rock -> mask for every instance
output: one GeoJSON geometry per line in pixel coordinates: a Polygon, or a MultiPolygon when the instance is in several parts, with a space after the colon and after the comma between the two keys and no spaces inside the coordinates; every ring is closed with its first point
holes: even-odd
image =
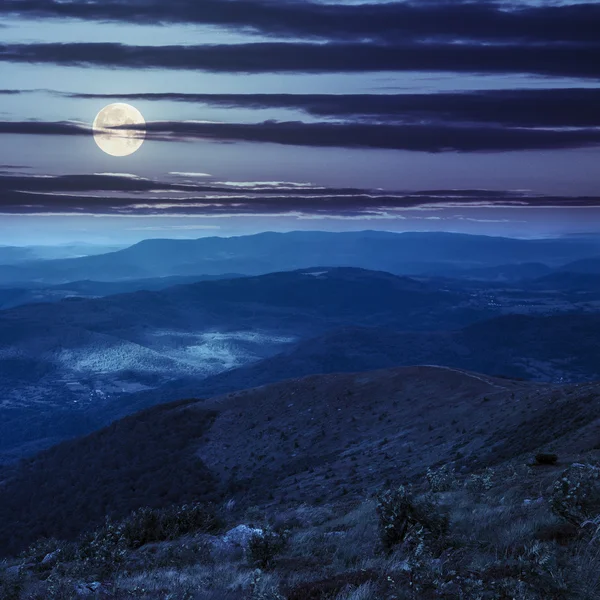
{"type": "Polygon", "coordinates": [[[77,597],[88,597],[90,598],[95,597],[100,597],[100,594],[105,591],[101,583],[99,582],[92,582],[88,583],[78,583],[73,587],[77,597]]]}
{"type": "Polygon", "coordinates": [[[251,538],[255,535],[263,536],[263,530],[245,525],[239,525],[231,530],[221,537],[208,535],[203,535],[202,539],[210,545],[211,549],[211,556],[216,562],[231,561],[236,561],[242,559],[247,548],[251,538]]]}
{"type": "Polygon", "coordinates": [[[331,532],[326,532],[325,535],[327,537],[342,537],[346,535],[346,532],[344,531],[335,531],[331,532]]]}
{"type": "Polygon", "coordinates": [[[74,588],[75,594],[79,597],[90,597],[94,592],[84,583],[77,583],[79,584],[75,584],[74,588]]]}
{"type": "Polygon", "coordinates": [[[47,567],[51,567],[57,563],[60,552],[60,550],[56,550],[52,552],[47,554],[46,555],[41,562],[41,565],[43,565],[47,567]]]}
{"type": "Polygon", "coordinates": [[[3,573],[10,578],[17,578],[20,574],[21,570],[21,566],[19,565],[16,565],[9,567],[4,570],[3,573]]]}
{"type": "Polygon", "coordinates": [[[258,528],[253,528],[242,524],[227,532],[222,538],[223,542],[235,545],[246,549],[252,537],[256,535],[263,536],[263,530],[258,528]]]}
{"type": "Polygon", "coordinates": [[[406,572],[411,572],[412,568],[410,564],[407,560],[402,560],[395,566],[400,570],[406,572]]]}
{"type": "Polygon", "coordinates": [[[540,498],[532,499],[527,499],[523,500],[523,505],[526,506],[534,506],[539,505],[543,503],[544,499],[543,497],[538,497],[540,498]]]}

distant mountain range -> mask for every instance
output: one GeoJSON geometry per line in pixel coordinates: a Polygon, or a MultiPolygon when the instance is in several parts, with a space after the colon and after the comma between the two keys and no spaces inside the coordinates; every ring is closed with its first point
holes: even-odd
{"type": "Polygon", "coordinates": [[[208,377],[200,382],[183,379],[174,381],[160,389],[131,394],[123,398],[120,407],[114,407],[103,417],[108,421],[116,415],[122,416],[158,403],[183,397],[207,397],[257,387],[279,381],[316,374],[343,373],[421,364],[438,365],[477,371],[493,376],[509,377],[542,382],[575,382],[600,380],[600,315],[560,315],[548,317],[517,315],[509,315],[475,323],[457,331],[405,332],[379,328],[349,327],[331,331],[289,346],[277,355],[208,377]]]}
{"type": "Polygon", "coordinates": [[[140,506],[158,507],[192,500],[235,500],[240,511],[257,504],[266,507],[288,502],[327,502],[358,498],[358,494],[376,490],[387,480],[409,482],[430,467],[448,464],[460,471],[500,464],[510,460],[529,461],[536,452],[550,449],[565,460],[598,447],[597,429],[600,423],[599,383],[564,386],[516,381],[448,368],[414,367],[350,374],[317,375],[217,397],[208,401],[187,400],[157,407],[129,417],[88,436],[63,443],[4,471],[0,494],[0,549],[5,553],[18,551],[40,536],[72,538],[85,529],[103,523],[106,514],[117,518],[140,506]]]}
{"type": "MultiPolygon", "coordinates": [[[[406,365],[434,364],[541,381],[584,381],[600,377],[599,322],[598,314],[504,315],[498,303],[475,299],[469,286],[447,286],[444,280],[423,281],[360,269],[318,267],[291,272],[208,281],[94,299],[74,298],[46,304],[32,304],[0,312],[0,392],[0,460],[9,460],[48,446],[64,438],[90,431],[138,409],[183,397],[206,397],[316,373],[347,372],[406,365]]],[[[120,282],[100,285],[139,286],[140,282],[120,282]]],[[[98,290],[97,284],[83,282],[80,289],[98,290]]]]}
{"type": "Polygon", "coordinates": [[[2,396],[0,431],[0,453],[29,444],[49,444],[71,432],[87,431],[94,420],[89,413],[120,404],[123,395],[160,388],[181,377],[198,381],[208,376],[274,355],[287,345],[348,325],[414,330],[455,327],[474,320],[469,297],[409,279],[384,273],[352,269],[315,268],[306,270],[235,279],[198,282],[157,291],[142,291],[96,299],[70,299],[50,304],[31,304],[0,312],[0,389],[2,396]]]}
{"type": "Polygon", "coordinates": [[[201,387],[204,395],[258,386],[275,381],[317,373],[349,372],[416,364],[435,364],[480,371],[491,375],[515,377],[541,381],[600,379],[600,315],[564,315],[549,317],[510,315],[476,323],[460,330],[441,332],[405,332],[353,327],[326,333],[316,338],[303,341],[273,357],[208,378],[201,387]]]}
{"type": "MultiPolygon", "coordinates": [[[[600,254],[600,240],[589,237],[526,240],[447,233],[396,233],[371,231],[334,233],[318,232],[267,233],[229,238],[210,237],[193,240],[146,240],[125,249],[101,255],[45,261],[36,261],[0,266],[0,284],[31,282],[54,284],[89,279],[91,275],[99,281],[113,281],[170,276],[186,276],[198,274],[217,275],[228,273],[255,275],[277,271],[307,268],[322,264],[335,267],[348,266],[411,275],[426,273],[442,274],[446,268],[450,274],[465,270],[509,265],[537,263],[553,268],[600,254]]],[[[521,267],[521,271],[531,273],[532,267],[521,267]]],[[[543,267],[536,266],[538,275],[543,267]]]]}
{"type": "Polygon", "coordinates": [[[481,267],[466,267],[458,265],[454,267],[443,265],[429,267],[423,275],[437,276],[478,281],[501,282],[519,282],[519,281],[539,278],[554,272],[550,266],[542,263],[516,263],[481,267]]]}
{"type": "Polygon", "coordinates": [[[597,256],[588,258],[578,260],[562,266],[560,270],[563,271],[582,274],[593,274],[597,275],[600,274],[600,257],[597,256]]]}
{"type": "Polygon", "coordinates": [[[123,245],[117,244],[99,244],[77,243],[70,243],[70,244],[35,246],[0,246],[0,265],[19,265],[26,262],[35,261],[81,257],[107,253],[116,251],[123,248],[123,245]]]}
{"type": "MultiPolygon", "coordinates": [[[[504,282],[521,282],[530,280],[551,281],[553,276],[561,276],[567,274],[581,275],[578,280],[573,280],[576,285],[586,285],[586,280],[583,276],[595,276],[600,275],[600,258],[592,257],[563,264],[554,268],[542,263],[519,263],[488,267],[470,268],[440,266],[439,268],[432,268],[425,274],[473,280],[504,282]]],[[[566,279],[562,279],[565,284],[566,279]]]]}
{"type": "MultiPolygon", "coordinates": [[[[461,292],[471,289],[483,289],[484,284],[491,289],[505,289],[508,285],[516,291],[540,291],[569,293],[581,295],[570,299],[576,302],[586,299],[580,294],[597,294],[600,290],[600,273],[571,271],[563,270],[570,268],[569,264],[556,270],[539,263],[525,263],[492,267],[483,267],[475,269],[440,267],[417,276],[420,281],[428,281],[439,287],[448,286],[461,292]]],[[[96,298],[139,291],[156,291],[179,285],[211,280],[240,278],[246,275],[234,273],[225,273],[221,275],[186,275],[112,281],[83,280],[60,284],[20,283],[20,287],[0,286],[0,311],[27,304],[57,302],[66,298],[96,298]]]]}
{"type": "Polygon", "coordinates": [[[202,281],[218,279],[230,279],[242,276],[232,273],[220,275],[197,275],[164,277],[107,282],[90,280],[76,281],[57,285],[29,284],[25,287],[18,288],[6,287],[0,287],[0,311],[25,304],[45,302],[56,302],[65,298],[93,298],[139,291],[151,291],[165,289],[169,287],[202,281]]]}
{"type": "MultiPolygon", "coordinates": [[[[18,279],[20,287],[0,284],[0,308],[14,307],[0,312],[0,461],[32,453],[65,438],[91,430],[138,409],[185,396],[209,396],[317,373],[346,372],[415,364],[437,364],[541,381],[584,381],[600,376],[597,345],[600,281],[595,271],[600,241],[592,237],[522,240],[442,233],[392,233],[367,231],[355,233],[300,232],[192,240],[148,240],[113,253],[51,260],[29,260],[38,250],[0,248],[0,257],[15,264],[0,266],[0,280],[18,279]],[[393,272],[430,273],[416,278],[343,265],[383,266],[393,272]],[[298,269],[254,275],[277,267],[298,269]]],[[[59,252],[74,252],[82,249],[64,247],[59,252]]]]}
{"type": "Polygon", "coordinates": [[[596,293],[600,291],[600,273],[588,273],[564,271],[560,271],[526,282],[522,284],[529,289],[548,290],[567,291],[585,293],[596,293]]]}

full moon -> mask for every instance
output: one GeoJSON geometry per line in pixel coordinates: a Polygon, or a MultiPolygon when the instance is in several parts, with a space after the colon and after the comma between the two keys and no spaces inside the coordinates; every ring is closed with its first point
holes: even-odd
{"type": "Polygon", "coordinates": [[[133,106],[123,103],[113,103],[102,109],[95,118],[93,125],[94,140],[100,149],[111,156],[122,157],[135,153],[141,146],[145,138],[145,121],[141,113],[133,106]],[[137,129],[115,129],[113,127],[135,125],[137,129]]]}

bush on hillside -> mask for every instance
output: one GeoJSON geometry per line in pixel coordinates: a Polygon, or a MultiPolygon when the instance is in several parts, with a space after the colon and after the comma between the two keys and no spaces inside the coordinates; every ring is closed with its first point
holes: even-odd
{"type": "Polygon", "coordinates": [[[288,539],[287,532],[276,532],[267,527],[261,534],[254,534],[250,539],[248,544],[247,553],[248,559],[251,564],[263,569],[268,569],[272,564],[275,557],[283,551],[287,544],[288,539]]]}
{"type": "Polygon", "coordinates": [[[48,555],[56,553],[65,553],[66,547],[69,545],[65,542],[54,538],[40,538],[25,550],[19,554],[20,558],[28,562],[39,563],[43,561],[48,555]]]}
{"type": "Polygon", "coordinates": [[[494,484],[494,472],[492,468],[487,468],[481,473],[473,473],[465,480],[464,485],[466,490],[476,496],[483,494],[491,489],[494,484]]]}
{"type": "Polygon", "coordinates": [[[219,529],[220,521],[212,507],[201,503],[194,504],[175,506],[160,510],[147,508],[137,510],[121,521],[106,519],[104,525],[81,535],[77,543],[67,543],[55,540],[41,540],[33,545],[20,556],[25,559],[33,559],[39,571],[52,567],[51,563],[45,566],[43,558],[57,553],[57,560],[52,563],[70,563],[69,572],[75,576],[82,574],[95,578],[107,577],[119,571],[124,563],[129,551],[149,543],[173,540],[190,533],[203,532],[213,532],[219,529]]]}
{"type": "Polygon", "coordinates": [[[553,512],[560,517],[571,523],[580,526],[586,521],[593,519],[600,514],[600,467],[595,465],[574,463],[564,471],[553,487],[550,499],[550,504],[553,512]]]}
{"type": "Polygon", "coordinates": [[[447,464],[437,469],[428,468],[427,471],[426,476],[432,492],[436,493],[450,491],[457,486],[457,480],[455,474],[455,470],[447,464]]]}
{"type": "Polygon", "coordinates": [[[199,532],[211,533],[217,531],[220,526],[220,520],[212,507],[202,503],[193,503],[161,509],[142,508],[135,511],[128,517],[122,521],[122,531],[125,542],[129,548],[138,548],[149,543],[172,540],[187,534],[199,532]]]}
{"type": "Polygon", "coordinates": [[[99,528],[83,535],[77,547],[76,560],[79,564],[81,571],[86,573],[95,579],[104,578],[120,570],[125,560],[127,553],[127,546],[123,532],[123,525],[106,519],[105,524],[99,528]]]}
{"type": "Polygon", "coordinates": [[[381,542],[385,550],[389,551],[396,545],[405,541],[410,533],[417,529],[426,533],[436,538],[440,538],[446,535],[449,524],[448,517],[432,499],[426,498],[416,499],[409,487],[401,486],[395,490],[386,489],[378,494],[376,510],[379,518],[381,542]]]}

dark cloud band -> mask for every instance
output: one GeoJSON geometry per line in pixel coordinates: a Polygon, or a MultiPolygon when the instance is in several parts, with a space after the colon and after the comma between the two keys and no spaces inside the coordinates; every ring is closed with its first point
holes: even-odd
{"type": "Polygon", "coordinates": [[[231,108],[269,109],[280,108],[299,110],[316,117],[349,118],[364,118],[370,120],[412,122],[482,122],[524,127],[589,127],[600,126],[600,89],[587,88],[565,89],[498,90],[452,93],[418,94],[365,94],[353,95],[331,94],[233,94],[155,93],[110,94],[88,94],[82,93],[64,94],[72,98],[100,98],[108,100],[149,101],[169,101],[193,103],[231,108]]]}
{"type": "MultiPolygon", "coordinates": [[[[589,147],[600,145],[600,129],[565,129],[561,130],[474,126],[377,124],[350,122],[340,123],[324,122],[316,123],[267,121],[253,124],[176,121],[172,122],[149,122],[145,128],[147,138],[164,141],[175,141],[187,139],[214,141],[238,141],[302,146],[362,148],[434,152],[456,151],[461,152],[498,152],[522,150],[542,150],[589,147]]],[[[74,123],[12,122],[0,122],[0,133],[54,135],[91,135],[90,129],[74,123]]]]}
{"type": "Polygon", "coordinates": [[[130,46],[116,43],[14,44],[0,45],[0,61],[11,62],[146,69],[181,69],[214,72],[265,73],[340,73],[420,71],[502,74],[521,73],[600,79],[600,44],[523,45],[515,44],[495,45],[427,43],[376,44],[358,43],[331,43],[321,44],[293,42],[272,42],[268,43],[192,46],[130,46]]]}
{"type": "Polygon", "coordinates": [[[0,174],[0,212],[8,214],[103,214],[127,216],[162,215],[185,215],[208,216],[274,214],[325,216],[356,216],[362,218],[396,218],[402,210],[423,210],[425,215],[438,208],[451,207],[477,208],[496,207],[517,208],[530,207],[600,207],[600,197],[574,197],[542,196],[515,191],[473,190],[428,190],[411,192],[364,189],[343,189],[282,182],[258,183],[214,182],[205,186],[187,187],[185,194],[175,192],[180,186],[171,178],[154,181],[133,176],[118,175],[6,176],[0,174]],[[161,190],[160,196],[150,192],[161,190]]]}
{"type": "Polygon", "coordinates": [[[31,121],[0,121],[0,134],[44,135],[91,135],[91,129],[87,128],[82,125],[70,122],[53,122],[31,121]]]}
{"type": "MultiPolygon", "coordinates": [[[[133,192],[147,192],[157,190],[179,192],[190,194],[208,193],[213,194],[218,193],[222,194],[231,193],[233,189],[225,183],[215,182],[201,183],[190,183],[187,177],[185,183],[173,179],[160,181],[142,177],[120,174],[99,174],[62,175],[37,177],[29,174],[0,174],[0,192],[8,192],[15,191],[39,193],[118,192],[128,193],[133,192]]],[[[245,188],[237,185],[233,188],[234,193],[249,193],[256,192],[258,187],[261,195],[274,195],[291,191],[297,196],[318,194],[323,193],[323,189],[310,186],[298,186],[282,184],[266,184],[259,186],[249,186],[245,188]]],[[[326,195],[335,196],[355,195],[363,191],[355,188],[326,188],[326,195]]]]}
{"type": "Polygon", "coordinates": [[[391,2],[352,4],[281,0],[180,0],[168,2],[160,0],[4,0],[0,5],[0,14],[39,18],[72,18],[99,21],[113,21],[137,24],[184,23],[217,25],[244,32],[248,31],[273,36],[344,40],[357,39],[394,41],[400,39],[425,40],[471,40],[535,42],[597,42],[600,26],[600,6],[594,2],[545,6],[534,6],[517,1],[509,2],[453,0],[415,0],[407,2],[391,2]]]}
{"type": "Polygon", "coordinates": [[[232,141],[263,142],[290,145],[323,147],[370,148],[430,152],[456,151],[461,152],[530,150],[569,148],[600,145],[600,130],[591,129],[565,130],[555,130],[491,127],[468,127],[437,125],[404,125],[352,123],[266,122],[256,124],[176,122],[154,122],[147,125],[147,135],[163,139],[200,139],[232,141]]]}

